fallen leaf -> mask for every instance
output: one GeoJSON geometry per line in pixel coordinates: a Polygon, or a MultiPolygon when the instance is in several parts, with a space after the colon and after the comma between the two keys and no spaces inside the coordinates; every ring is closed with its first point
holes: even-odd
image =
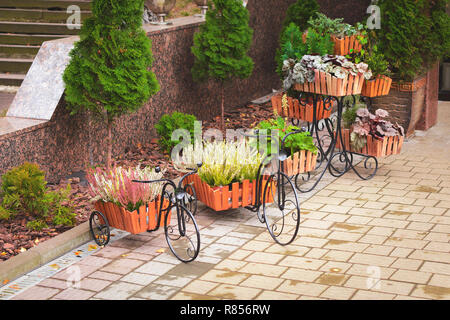
{"type": "Polygon", "coordinates": [[[89,245],[88,247],[88,251],[92,251],[97,249],[97,246],[95,245],[89,245]]]}
{"type": "Polygon", "coordinates": [[[19,290],[21,288],[16,284],[12,285],[8,287],[11,288],[15,290],[19,290]]]}
{"type": "Polygon", "coordinates": [[[162,248],[155,251],[158,253],[164,253],[166,249],[162,248]]]}
{"type": "Polygon", "coordinates": [[[28,250],[26,249],[22,247],[21,247],[19,251],[22,252],[24,252],[28,250]]]}
{"type": "Polygon", "coordinates": [[[6,252],[2,252],[1,255],[4,256],[8,254],[6,252]]]}
{"type": "Polygon", "coordinates": [[[60,266],[56,264],[52,264],[51,266],[50,264],[50,267],[56,270],[57,270],[61,267],[60,266]]]}
{"type": "Polygon", "coordinates": [[[9,281],[10,280],[7,279],[3,280],[3,285],[6,285],[9,281]]]}

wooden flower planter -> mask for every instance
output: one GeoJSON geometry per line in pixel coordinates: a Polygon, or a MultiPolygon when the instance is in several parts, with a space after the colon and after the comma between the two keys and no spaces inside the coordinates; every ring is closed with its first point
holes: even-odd
{"type": "MultiPolygon", "coordinates": [[[[283,94],[279,94],[272,96],[271,101],[274,112],[276,111],[278,115],[291,118],[299,119],[310,122],[313,122],[314,111],[313,104],[311,99],[306,103],[304,102],[300,103],[299,100],[291,97],[287,97],[288,104],[288,108],[283,108],[282,102],[282,98],[283,94]]],[[[317,103],[316,114],[316,120],[318,121],[322,119],[330,117],[332,110],[331,102],[326,103],[322,100],[319,99],[317,103]]]]}
{"type": "Polygon", "coordinates": [[[362,96],[371,97],[384,96],[389,94],[392,82],[392,79],[388,77],[384,76],[380,76],[373,80],[365,80],[362,89],[361,94],[362,96]]]}
{"type": "MultiPolygon", "coordinates": [[[[198,174],[195,174],[187,177],[183,182],[186,184],[192,184],[196,191],[197,199],[209,207],[216,211],[222,211],[230,209],[248,206],[254,204],[256,196],[256,180],[253,181],[245,180],[241,183],[233,183],[232,186],[211,187],[206,182],[202,181],[198,174]]],[[[275,187],[275,183],[271,182],[272,186],[269,187],[267,196],[266,197],[266,203],[273,202],[271,189],[275,187]]],[[[263,192],[267,183],[267,178],[264,178],[262,184],[262,189],[260,193],[262,202],[263,199],[263,192]]]]}
{"type": "Polygon", "coordinates": [[[302,84],[295,83],[294,89],[298,91],[308,92],[332,96],[341,96],[354,95],[361,94],[362,87],[364,82],[364,78],[362,74],[355,76],[349,74],[346,79],[340,79],[335,77],[328,73],[317,70],[315,70],[315,82],[306,82],[302,84]]]}
{"type": "MultiPolygon", "coordinates": [[[[109,226],[129,232],[133,234],[136,234],[144,232],[148,230],[153,230],[158,226],[158,222],[160,203],[161,203],[159,199],[148,204],[148,212],[146,206],[141,206],[138,210],[131,212],[122,207],[110,202],[99,201],[95,203],[95,209],[100,212],[103,213],[108,221],[109,226]]],[[[165,209],[170,204],[165,198],[163,206],[165,209]]],[[[164,224],[165,215],[163,214],[161,222],[164,224]]],[[[169,211],[168,221],[170,221],[171,215],[169,211]]],[[[100,222],[104,224],[104,221],[100,222]]]]}
{"type": "Polygon", "coordinates": [[[309,172],[314,170],[316,165],[317,159],[317,155],[310,151],[302,150],[295,153],[287,158],[283,163],[283,172],[289,176],[297,175],[297,174],[309,172]]]}
{"type": "MultiPolygon", "coordinates": [[[[349,151],[376,157],[381,157],[398,154],[401,152],[402,144],[403,146],[404,136],[385,137],[381,140],[376,139],[369,135],[367,138],[367,143],[361,150],[356,150],[352,147],[350,142],[351,130],[349,129],[342,129],[342,135],[346,150],[349,151]]],[[[340,139],[337,139],[336,146],[338,149],[342,149],[340,139]]]]}
{"type": "Polygon", "coordinates": [[[356,35],[350,36],[346,36],[343,38],[336,38],[338,37],[332,35],[331,38],[334,44],[334,55],[339,55],[344,56],[351,53],[351,51],[354,52],[360,52],[362,48],[362,46],[358,40],[356,35]]]}

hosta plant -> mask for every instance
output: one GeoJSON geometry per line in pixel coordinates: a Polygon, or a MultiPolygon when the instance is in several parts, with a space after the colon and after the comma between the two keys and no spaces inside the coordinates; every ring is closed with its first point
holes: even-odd
{"type": "Polygon", "coordinates": [[[245,139],[237,142],[231,141],[226,141],[204,142],[199,148],[195,149],[192,145],[183,149],[183,155],[174,160],[174,166],[180,170],[187,170],[187,168],[193,168],[197,163],[202,162],[202,166],[199,168],[198,173],[202,181],[213,187],[220,186],[225,186],[235,182],[241,182],[244,180],[248,180],[252,181],[256,179],[258,174],[258,169],[262,161],[262,155],[258,153],[257,149],[252,147],[245,139]]]}
{"type": "Polygon", "coordinates": [[[93,201],[97,201],[112,202],[127,209],[129,211],[137,210],[141,206],[149,203],[155,200],[157,196],[161,193],[162,187],[162,183],[141,183],[133,182],[133,180],[143,180],[147,181],[161,179],[164,172],[156,172],[155,168],[147,167],[141,168],[138,166],[134,168],[115,167],[108,169],[98,167],[88,171],[87,178],[89,185],[89,191],[93,201]]]}
{"type": "Polygon", "coordinates": [[[383,140],[384,137],[391,137],[399,135],[404,137],[404,131],[403,127],[397,124],[393,124],[385,119],[390,115],[387,111],[380,109],[376,110],[374,114],[370,113],[368,109],[364,108],[361,108],[356,111],[356,117],[351,135],[351,144],[354,149],[360,149],[366,145],[367,141],[367,136],[371,135],[374,138],[378,140],[383,140]]]}

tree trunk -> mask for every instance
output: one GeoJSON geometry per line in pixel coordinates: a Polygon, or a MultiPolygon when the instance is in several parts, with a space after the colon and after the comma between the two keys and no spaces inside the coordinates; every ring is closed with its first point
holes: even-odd
{"type": "Polygon", "coordinates": [[[224,120],[225,122],[224,115],[224,98],[225,100],[224,93],[224,84],[225,83],[221,82],[221,131],[223,132],[225,131],[225,127],[224,120]]]}
{"type": "Polygon", "coordinates": [[[107,129],[108,133],[107,144],[107,157],[106,161],[107,169],[111,169],[112,155],[112,126],[113,122],[112,121],[108,119],[107,122],[107,129]]]}

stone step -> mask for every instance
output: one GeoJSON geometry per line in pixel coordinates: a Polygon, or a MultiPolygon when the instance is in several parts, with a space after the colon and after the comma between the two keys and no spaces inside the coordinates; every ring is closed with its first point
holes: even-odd
{"type": "Polygon", "coordinates": [[[0,85],[11,86],[20,86],[25,77],[25,74],[12,74],[0,73],[0,85]]]}
{"type": "Polygon", "coordinates": [[[33,61],[33,59],[29,59],[7,58],[0,58],[0,72],[4,73],[25,74],[26,74],[31,65],[33,61]]]}
{"type": "Polygon", "coordinates": [[[30,22],[18,22],[0,21],[0,33],[11,33],[32,34],[36,34],[43,35],[47,34],[52,35],[77,35],[81,26],[80,24],[70,26],[75,28],[73,29],[69,29],[68,25],[61,23],[52,23],[30,22]]]}
{"type": "Polygon", "coordinates": [[[36,34],[32,35],[28,34],[16,34],[4,33],[0,33],[0,44],[6,44],[29,45],[39,45],[46,41],[67,37],[67,35],[40,35],[36,34]]]}
{"type": "Polygon", "coordinates": [[[0,7],[5,8],[26,8],[49,9],[61,9],[66,10],[69,5],[75,5],[79,6],[81,10],[90,10],[91,6],[91,0],[0,0],[0,7]]]}
{"type": "MultiPolygon", "coordinates": [[[[4,8],[0,8],[0,21],[27,21],[40,22],[61,23],[65,23],[67,20],[73,13],[69,13],[65,10],[60,11],[41,9],[26,9],[4,8]]],[[[81,11],[80,14],[81,22],[92,15],[90,11],[81,11]]]]}
{"type": "Polygon", "coordinates": [[[0,57],[19,58],[32,58],[36,55],[39,50],[40,46],[38,45],[31,46],[21,45],[8,45],[0,44],[0,57]]]}

